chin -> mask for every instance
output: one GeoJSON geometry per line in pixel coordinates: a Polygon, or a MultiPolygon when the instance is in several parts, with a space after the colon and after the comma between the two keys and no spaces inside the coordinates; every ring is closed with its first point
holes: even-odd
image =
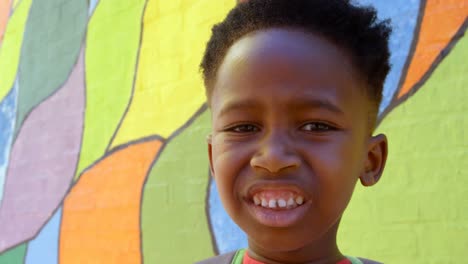
{"type": "Polygon", "coordinates": [[[304,234],[303,231],[300,235],[287,229],[282,229],[284,230],[274,228],[277,230],[272,230],[261,232],[260,236],[256,231],[255,237],[248,234],[249,238],[249,243],[254,243],[259,247],[267,251],[284,252],[292,252],[297,251],[305,247],[309,243],[311,243],[309,235],[307,239],[303,238],[304,234]]]}

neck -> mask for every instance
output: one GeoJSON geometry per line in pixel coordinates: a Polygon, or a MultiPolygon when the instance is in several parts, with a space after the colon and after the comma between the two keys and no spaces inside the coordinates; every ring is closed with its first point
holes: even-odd
{"type": "Polygon", "coordinates": [[[282,251],[273,251],[263,247],[254,242],[253,240],[249,239],[249,244],[248,253],[250,257],[266,264],[285,264],[289,263],[314,264],[325,264],[336,263],[345,258],[344,257],[339,250],[336,243],[336,236],[339,223],[338,223],[325,234],[321,238],[306,245],[298,249],[282,251]]]}

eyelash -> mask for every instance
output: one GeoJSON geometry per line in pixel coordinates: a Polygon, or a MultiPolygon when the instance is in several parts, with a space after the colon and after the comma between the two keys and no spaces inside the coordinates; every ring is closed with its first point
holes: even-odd
{"type": "MultiPolygon", "coordinates": [[[[301,126],[300,129],[309,132],[324,132],[337,130],[337,128],[326,123],[320,122],[310,122],[301,126]],[[305,129],[304,128],[311,125],[315,126],[313,128],[305,129]]],[[[225,130],[229,132],[240,133],[252,133],[257,132],[260,130],[258,126],[250,124],[242,124],[238,125],[235,125],[225,130]]]]}
{"type": "Polygon", "coordinates": [[[320,122],[310,122],[301,126],[301,129],[312,132],[324,132],[337,130],[337,128],[326,123],[320,122]],[[305,127],[310,125],[314,125],[315,128],[309,129],[308,130],[302,129],[305,127]]]}
{"type": "Polygon", "coordinates": [[[241,125],[236,125],[231,127],[225,130],[229,132],[242,133],[251,133],[259,131],[259,129],[256,125],[248,124],[239,124],[241,125]],[[246,129],[250,131],[243,131],[241,130],[246,129]]]}

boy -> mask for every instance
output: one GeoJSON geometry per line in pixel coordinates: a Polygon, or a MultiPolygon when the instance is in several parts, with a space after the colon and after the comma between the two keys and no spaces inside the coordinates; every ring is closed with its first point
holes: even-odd
{"type": "Polygon", "coordinates": [[[351,197],[358,178],[364,186],[372,186],[380,179],[387,156],[387,141],[384,135],[371,136],[375,126],[384,81],[389,69],[388,38],[391,30],[387,21],[377,22],[375,9],[365,7],[356,7],[346,0],[250,0],[236,6],[221,23],[214,27],[201,64],[209,104],[212,111],[212,132],[208,139],[208,146],[211,172],[216,182],[223,205],[230,216],[248,235],[248,249],[216,257],[202,263],[377,263],[369,260],[346,257],[337,248],[336,236],[341,217],[351,197]]]}

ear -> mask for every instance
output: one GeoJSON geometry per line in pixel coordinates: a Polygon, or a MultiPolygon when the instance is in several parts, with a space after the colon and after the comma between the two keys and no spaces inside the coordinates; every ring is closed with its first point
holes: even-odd
{"type": "Polygon", "coordinates": [[[362,185],[367,186],[371,186],[377,183],[380,179],[382,175],[385,166],[388,153],[388,147],[386,135],[380,134],[379,135],[371,137],[369,141],[367,153],[367,158],[366,158],[364,171],[361,173],[360,180],[362,185]]]}
{"type": "Polygon", "coordinates": [[[208,150],[209,161],[210,171],[211,175],[214,177],[213,161],[212,156],[212,136],[213,135],[209,134],[206,139],[207,140],[208,150]]]}

